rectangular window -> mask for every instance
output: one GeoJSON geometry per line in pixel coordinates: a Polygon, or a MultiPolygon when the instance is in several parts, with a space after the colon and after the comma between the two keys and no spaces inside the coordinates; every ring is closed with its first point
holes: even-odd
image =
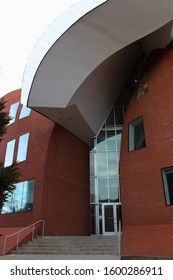
{"type": "Polygon", "coordinates": [[[19,102],[17,102],[15,103],[10,106],[10,109],[9,114],[11,118],[12,116],[12,118],[9,123],[9,125],[15,122],[17,112],[19,104],[19,102]]]}
{"type": "Polygon", "coordinates": [[[28,147],[29,133],[27,133],[25,134],[21,136],[20,135],[18,149],[17,157],[17,161],[21,162],[22,161],[26,160],[28,147]]]}
{"type": "Polygon", "coordinates": [[[12,140],[7,143],[7,145],[5,159],[4,167],[5,165],[5,167],[9,166],[13,163],[14,153],[15,143],[15,139],[12,140]]]}
{"type": "Polygon", "coordinates": [[[30,181],[26,181],[15,184],[16,187],[12,193],[9,193],[8,197],[8,201],[5,202],[2,208],[1,214],[11,213],[20,212],[32,211],[33,207],[34,194],[34,190],[35,180],[28,180],[30,181]]]}
{"type": "Polygon", "coordinates": [[[173,205],[173,167],[169,167],[162,169],[162,174],[164,189],[165,195],[166,205],[173,205]]]}
{"type": "Polygon", "coordinates": [[[143,117],[139,117],[139,118],[135,120],[129,124],[129,151],[132,151],[140,149],[146,147],[145,135],[144,130],[143,121],[143,117]]]}
{"type": "Polygon", "coordinates": [[[19,119],[21,119],[30,115],[31,111],[31,109],[27,107],[23,106],[22,107],[20,114],[19,119]]]}
{"type": "Polygon", "coordinates": [[[138,99],[142,96],[146,94],[148,91],[148,73],[145,73],[139,82],[137,93],[137,99],[138,99]]]}

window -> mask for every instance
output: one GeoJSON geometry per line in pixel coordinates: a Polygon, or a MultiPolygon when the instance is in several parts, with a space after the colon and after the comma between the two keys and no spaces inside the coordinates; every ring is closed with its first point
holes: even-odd
{"type": "Polygon", "coordinates": [[[10,119],[9,125],[15,122],[17,111],[18,110],[19,102],[15,103],[10,106],[10,110],[9,113],[10,117],[12,117],[11,121],[10,119]]]}
{"type": "Polygon", "coordinates": [[[143,121],[143,117],[139,117],[139,118],[135,120],[129,124],[129,151],[137,150],[142,148],[146,147],[146,144],[144,130],[143,121]]]}
{"type": "Polygon", "coordinates": [[[173,167],[169,167],[162,169],[162,174],[164,189],[165,195],[166,205],[173,205],[173,167]]]}
{"type": "Polygon", "coordinates": [[[27,153],[28,147],[29,133],[25,134],[21,136],[20,135],[18,149],[17,157],[17,161],[21,162],[22,161],[26,160],[27,153]]]}
{"type": "Polygon", "coordinates": [[[28,180],[30,181],[26,181],[15,184],[16,187],[12,193],[9,193],[8,197],[8,201],[5,202],[2,208],[1,214],[9,213],[22,212],[28,211],[32,211],[33,207],[34,194],[34,190],[35,180],[28,180]]]}
{"type": "Polygon", "coordinates": [[[13,162],[14,153],[15,143],[15,139],[14,139],[9,142],[7,144],[5,159],[4,167],[5,165],[5,167],[10,166],[13,162]]]}
{"type": "Polygon", "coordinates": [[[137,99],[138,99],[142,96],[146,94],[148,91],[148,73],[145,73],[139,82],[137,93],[137,99]]]}
{"type": "Polygon", "coordinates": [[[21,119],[30,115],[31,111],[31,109],[27,107],[23,106],[22,107],[20,114],[19,119],[21,119]]]}

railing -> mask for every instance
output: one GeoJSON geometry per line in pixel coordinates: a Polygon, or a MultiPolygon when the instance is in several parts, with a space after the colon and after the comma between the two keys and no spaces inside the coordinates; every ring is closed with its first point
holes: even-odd
{"type": "Polygon", "coordinates": [[[16,250],[18,253],[19,244],[20,240],[20,236],[21,232],[26,231],[24,230],[31,228],[32,226],[32,240],[34,239],[35,229],[36,229],[38,228],[34,226],[40,223],[42,223],[42,236],[44,236],[45,226],[45,222],[44,220],[40,220],[36,222],[16,232],[12,234],[8,235],[5,236],[4,244],[3,255],[7,254],[6,253],[7,238],[13,237],[13,236],[17,235],[16,250]]]}
{"type": "Polygon", "coordinates": [[[119,219],[119,224],[118,237],[118,245],[119,255],[121,258],[121,241],[122,231],[121,226],[121,222],[119,219]]]}

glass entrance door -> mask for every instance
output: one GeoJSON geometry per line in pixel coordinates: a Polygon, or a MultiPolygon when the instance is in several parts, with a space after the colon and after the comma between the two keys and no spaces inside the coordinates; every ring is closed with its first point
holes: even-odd
{"type": "Polygon", "coordinates": [[[116,205],[114,204],[102,204],[102,221],[103,235],[113,235],[117,234],[117,222],[116,209],[116,205]]]}

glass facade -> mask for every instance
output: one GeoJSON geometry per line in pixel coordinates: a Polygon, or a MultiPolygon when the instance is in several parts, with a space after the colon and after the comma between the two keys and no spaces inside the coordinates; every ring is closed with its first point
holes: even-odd
{"type": "Polygon", "coordinates": [[[121,210],[120,188],[119,185],[119,164],[120,150],[123,118],[125,110],[125,106],[120,106],[116,105],[111,111],[108,117],[98,135],[90,140],[90,192],[91,214],[91,234],[97,234],[95,235],[111,233],[115,234],[118,229],[117,220],[118,214],[121,210]],[[116,220],[116,228],[114,228],[115,224],[116,220]]]}
{"type": "Polygon", "coordinates": [[[15,184],[16,187],[14,191],[8,195],[8,201],[4,203],[4,204],[2,208],[1,214],[11,213],[20,212],[32,211],[33,207],[34,193],[34,188],[35,180],[28,180],[30,181],[26,181],[15,184]]]}
{"type": "MultiPolygon", "coordinates": [[[[133,92],[141,77],[146,73],[145,71],[146,59],[142,56],[139,62],[130,76],[126,84],[114,106],[97,136],[90,139],[90,192],[91,214],[91,234],[100,235],[98,234],[109,235],[118,233],[121,229],[121,202],[119,178],[119,166],[120,152],[122,129],[125,112],[133,92]]],[[[143,131],[143,127],[141,124],[134,134],[135,139],[138,139],[139,129],[143,131]]],[[[146,75],[144,79],[148,79],[146,75]]],[[[142,145],[145,145],[144,140],[142,145]]],[[[143,84],[147,87],[149,85],[143,84]]],[[[145,88],[146,92],[147,88],[145,88]]]]}

